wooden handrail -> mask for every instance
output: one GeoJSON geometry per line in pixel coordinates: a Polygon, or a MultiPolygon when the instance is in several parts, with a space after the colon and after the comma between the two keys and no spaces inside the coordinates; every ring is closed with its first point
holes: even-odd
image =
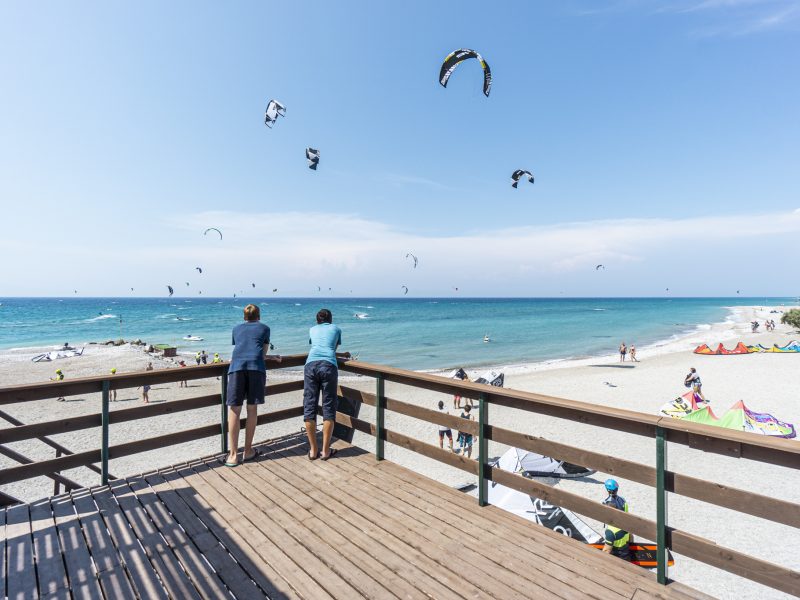
{"type": "Polygon", "coordinates": [[[509,407],[654,438],[656,426],[668,430],[668,441],[712,452],[766,462],[800,470],[800,444],[792,440],[763,436],[684,421],[668,417],[602,406],[550,396],[452,379],[426,373],[421,373],[356,361],[340,361],[340,370],[374,377],[380,375],[386,380],[423,389],[475,398],[481,393],[485,393],[490,404],[509,407]]]}
{"type": "MultiPolygon", "coordinates": [[[[224,362],[215,364],[123,373],[112,376],[106,375],[64,380],[59,382],[43,382],[13,386],[0,387],[0,405],[58,397],[102,392],[103,381],[109,381],[109,390],[115,390],[139,387],[145,384],[152,385],[224,376],[230,363],[224,362]]],[[[268,356],[265,363],[267,369],[271,370],[295,367],[304,365],[307,354],[283,356],[280,364],[274,357],[268,356]]]]}

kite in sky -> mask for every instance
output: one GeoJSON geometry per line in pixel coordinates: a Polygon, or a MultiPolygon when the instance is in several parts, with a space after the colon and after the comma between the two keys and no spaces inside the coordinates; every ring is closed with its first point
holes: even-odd
{"type": "Polygon", "coordinates": [[[316,170],[320,160],[320,151],[311,147],[307,147],[305,152],[308,163],[308,167],[313,170],[316,170]]]}
{"type": "MultiPolygon", "coordinates": [[[[209,228],[204,231],[204,235],[207,235],[209,231],[214,231],[218,233],[220,240],[224,239],[220,230],[216,228],[209,228]]],[[[197,267],[198,269],[200,268],[198,267],[197,267]]]]}
{"type": "Polygon", "coordinates": [[[605,270],[605,266],[603,264],[599,264],[596,266],[596,270],[602,269],[605,270]]]}
{"type": "Polygon", "coordinates": [[[168,290],[170,298],[173,295],[174,291],[172,287],[173,286],[167,285],[168,290]]]}
{"type": "Polygon", "coordinates": [[[458,49],[449,54],[445,59],[440,70],[439,81],[442,86],[446,87],[449,79],[456,67],[465,60],[474,58],[478,60],[484,72],[483,92],[485,96],[489,97],[492,81],[491,71],[488,64],[476,51],[469,49],[458,49]]]}
{"type": "Polygon", "coordinates": [[[519,181],[523,176],[523,175],[527,175],[529,183],[534,183],[534,176],[530,172],[526,170],[522,170],[518,169],[513,172],[512,177],[512,187],[516,189],[518,185],[519,181]]]}
{"type": "Polygon", "coordinates": [[[284,105],[273,99],[268,102],[265,114],[265,125],[270,128],[276,123],[278,116],[285,116],[286,109],[284,105]]]}
{"type": "Polygon", "coordinates": [[[407,286],[403,285],[401,285],[401,289],[404,289],[404,295],[407,295],[408,291],[409,291],[407,286]]]}
{"type": "Polygon", "coordinates": [[[418,264],[418,259],[415,255],[411,253],[407,253],[406,256],[406,258],[411,258],[413,261],[413,268],[416,268],[418,264]]]}

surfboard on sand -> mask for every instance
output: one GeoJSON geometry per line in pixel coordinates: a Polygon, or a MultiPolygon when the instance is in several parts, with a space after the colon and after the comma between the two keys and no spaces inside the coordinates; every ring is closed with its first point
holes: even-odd
{"type": "MultiPolygon", "coordinates": [[[[631,552],[632,558],[631,562],[639,566],[647,568],[655,568],[657,565],[656,559],[657,547],[655,544],[631,544],[629,547],[631,552]]],[[[668,550],[668,558],[667,562],[668,566],[674,566],[674,559],[668,550]]],[[[591,544],[591,546],[598,549],[602,549],[603,544],[591,544]]]]}

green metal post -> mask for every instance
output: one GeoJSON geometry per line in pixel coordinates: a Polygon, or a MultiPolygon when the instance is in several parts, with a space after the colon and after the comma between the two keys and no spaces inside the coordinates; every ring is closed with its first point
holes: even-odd
{"type": "Polygon", "coordinates": [[[101,424],[102,432],[101,455],[101,485],[107,485],[108,481],[109,439],[109,398],[110,380],[104,380],[102,386],[102,407],[101,424]]]}
{"type": "Polygon", "coordinates": [[[657,494],[656,503],[656,520],[657,528],[656,532],[657,552],[657,581],[661,584],[666,584],[668,575],[667,570],[667,495],[665,487],[666,455],[666,440],[664,428],[656,426],[656,490],[657,494]]]}
{"type": "Polygon", "coordinates": [[[378,375],[376,378],[376,453],[376,460],[380,461],[384,459],[384,444],[385,436],[384,413],[385,404],[384,389],[384,379],[382,375],[378,375]]]}
{"type": "Polygon", "coordinates": [[[479,506],[486,506],[488,503],[488,483],[485,472],[487,467],[488,459],[488,442],[485,431],[488,419],[488,404],[485,393],[481,393],[479,397],[478,417],[478,459],[479,465],[478,494],[479,506]]]}
{"type": "Polygon", "coordinates": [[[228,453],[228,412],[226,403],[227,389],[227,377],[225,373],[221,377],[221,453],[228,453]]]}

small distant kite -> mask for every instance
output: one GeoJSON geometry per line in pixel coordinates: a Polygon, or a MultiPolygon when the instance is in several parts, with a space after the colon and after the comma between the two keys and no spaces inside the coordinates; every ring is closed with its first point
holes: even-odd
{"type": "Polygon", "coordinates": [[[453,290],[458,291],[459,291],[459,288],[457,287],[453,287],[453,290]]]}
{"type": "Polygon", "coordinates": [[[311,147],[307,147],[305,151],[306,157],[308,161],[308,167],[313,170],[316,170],[320,160],[320,151],[311,147]]]}
{"type": "Polygon", "coordinates": [[[740,294],[740,290],[738,290],[737,289],[736,294],[740,294]]]}
{"type": "Polygon", "coordinates": [[[190,284],[189,282],[185,282],[185,284],[187,287],[191,285],[190,284]]]}
{"type": "Polygon", "coordinates": [[[198,294],[201,295],[202,293],[202,291],[200,290],[198,290],[198,294]]]}
{"type": "Polygon", "coordinates": [[[418,259],[415,255],[411,253],[407,253],[405,257],[406,258],[411,258],[413,261],[413,268],[416,268],[418,264],[418,259]]]}
{"type": "Polygon", "coordinates": [[[408,291],[409,291],[407,286],[403,285],[401,285],[401,289],[405,290],[404,291],[404,295],[407,295],[408,291]]]}
{"type": "Polygon", "coordinates": [[[235,292],[233,295],[233,298],[236,298],[237,296],[235,292]]]}
{"type": "Polygon", "coordinates": [[[197,270],[201,275],[202,273],[203,272],[201,267],[195,267],[196,271],[197,270]]]}
{"type": "Polygon", "coordinates": [[[320,292],[321,292],[321,286],[317,286],[317,291],[320,292]]]}
{"type": "Polygon", "coordinates": [[[667,289],[664,291],[669,292],[669,288],[665,288],[667,289]]]}
{"type": "Polygon", "coordinates": [[[605,270],[605,266],[603,264],[599,264],[596,266],[596,270],[602,269],[605,270]]]}
{"type": "Polygon", "coordinates": [[[170,298],[173,295],[174,291],[172,287],[173,286],[167,285],[168,290],[170,298]]]}
{"type": "Polygon", "coordinates": [[[278,116],[285,116],[286,107],[283,104],[273,99],[271,99],[268,103],[265,113],[265,125],[271,129],[276,122],[278,116]]]}
{"type": "Polygon", "coordinates": [[[255,283],[251,283],[252,288],[255,288],[256,286],[256,284],[255,283]]]}
{"type": "Polygon", "coordinates": [[[273,288],[272,292],[274,293],[278,292],[278,289],[277,288],[273,288]]]}
{"type": "Polygon", "coordinates": [[[458,49],[449,54],[445,59],[440,70],[439,81],[442,86],[446,87],[449,79],[454,70],[462,61],[473,58],[477,59],[483,68],[484,73],[483,92],[485,96],[489,97],[492,81],[491,71],[488,64],[476,51],[469,49],[458,49]]]}
{"type": "MultiPolygon", "coordinates": [[[[223,239],[222,233],[219,229],[215,228],[209,228],[204,231],[204,235],[207,235],[209,231],[214,231],[218,233],[220,241],[221,240],[223,239]]],[[[198,266],[197,269],[201,269],[198,266]]]]}
{"type": "Polygon", "coordinates": [[[516,189],[520,180],[524,176],[522,175],[527,175],[528,180],[532,185],[534,182],[534,176],[530,172],[526,170],[522,170],[518,169],[513,172],[512,177],[512,187],[516,189]]]}
{"type": "Polygon", "coordinates": [[[78,293],[77,290],[74,290],[74,294],[77,294],[78,293]]]}
{"type": "Polygon", "coordinates": [[[132,293],[134,290],[134,288],[132,287],[130,289],[132,293]]]}

